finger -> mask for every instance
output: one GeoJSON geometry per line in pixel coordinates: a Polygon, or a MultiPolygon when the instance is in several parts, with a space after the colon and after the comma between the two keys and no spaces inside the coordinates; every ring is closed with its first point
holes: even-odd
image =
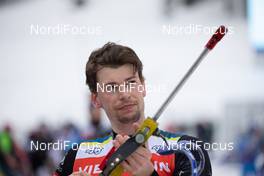
{"type": "Polygon", "coordinates": [[[135,162],[141,163],[141,161],[147,161],[145,160],[150,161],[151,161],[151,155],[143,155],[137,152],[134,152],[133,155],[130,155],[134,157],[133,158],[137,161],[135,162]]]}
{"type": "Polygon", "coordinates": [[[128,138],[129,140],[129,136],[125,135],[126,136],[123,136],[119,134],[118,134],[113,142],[113,145],[117,148],[121,147],[119,146],[122,145],[128,138]]]}
{"type": "Polygon", "coordinates": [[[134,152],[137,156],[138,155],[143,158],[149,159],[150,160],[152,156],[151,152],[146,148],[141,146],[134,152]]]}
{"type": "Polygon", "coordinates": [[[125,135],[124,138],[124,142],[130,138],[128,135],[125,135]]]}
{"type": "Polygon", "coordinates": [[[125,136],[120,135],[118,134],[115,139],[121,144],[123,144],[125,140],[125,136]]]}
{"type": "Polygon", "coordinates": [[[118,134],[113,142],[113,143],[115,147],[115,148],[119,148],[122,143],[122,139],[123,137],[119,134],[118,134]]]}
{"type": "Polygon", "coordinates": [[[116,141],[121,142],[123,137],[122,135],[118,134],[117,133],[115,140],[118,140],[116,141]]]}
{"type": "Polygon", "coordinates": [[[133,169],[131,170],[138,170],[136,169],[140,168],[142,162],[143,164],[143,160],[142,157],[138,157],[138,155],[135,155],[134,153],[132,154],[128,157],[127,157],[125,161],[126,161],[128,165],[133,169]]]}
{"type": "Polygon", "coordinates": [[[120,147],[120,143],[116,140],[113,140],[113,144],[115,148],[119,148],[120,147]]]}
{"type": "Polygon", "coordinates": [[[129,171],[128,172],[132,173],[133,169],[134,170],[129,164],[127,161],[123,161],[121,164],[121,165],[125,171],[129,171]]]}
{"type": "Polygon", "coordinates": [[[138,122],[134,122],[136,123],[133,123],[133,127],[135,131],[135,132],[139,129],[140,125],[138,122]]]}
{"type": "Polygon", "coordinates": [[[120,136],[122,135],[118,136],[117,140],[118,140],[120,144],[126,143],[124,142],[129,139],[129,136],[125,135],[126,136],[120,136]]]}

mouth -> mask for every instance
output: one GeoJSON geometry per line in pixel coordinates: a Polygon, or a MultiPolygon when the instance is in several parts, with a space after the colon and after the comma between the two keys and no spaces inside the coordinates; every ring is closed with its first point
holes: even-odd
{"type": "Polygon", "coordinates": [[[118,110],[125,111],[132,111],[133,107],[137,105],[135,104],[124,104],[126,105],[122,105],[119,109],[118,107],[118,110]]]}

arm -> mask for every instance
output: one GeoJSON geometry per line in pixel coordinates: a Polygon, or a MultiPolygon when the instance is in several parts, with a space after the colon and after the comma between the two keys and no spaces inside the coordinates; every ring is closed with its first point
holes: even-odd
{"type": "MultiPolygon", "coordinates": [[[[176,153],[175,156],[175,169],[173,174],[174,176],[178,175],[183,176],[189,176],[190,174],[190,164],[188,159],[185,155],[180,153],[176,153]]],[[[200,174],[203,176],[211,176],[212,174],[211,164],[209,156],[207,152],[202,148],[203,153],[205,158],[205,165],[202,173],[200,174]]],[[[180,141],[182,140],[191,141],[194,143],[196,143],[196,141],[200,141],[198,139],[190,136],[184,135],[178,140],[180,141]]],[[[191,150],[192,153],[194,157],[198,160],[200,159],[199,154],[197,150],[191,150]]],[[[202,144],[204,143],[200,143],[198,144],[202,144]]]]}
{"type": "Polygon", "coordinates": [[[54,176],[67,176],[71,175],[73,171],[73,167],[75,159],[77,152],[77,150],[70,149],[66,154],[64,158],[60,163],[55,172],[53,175],[54,176]]]}

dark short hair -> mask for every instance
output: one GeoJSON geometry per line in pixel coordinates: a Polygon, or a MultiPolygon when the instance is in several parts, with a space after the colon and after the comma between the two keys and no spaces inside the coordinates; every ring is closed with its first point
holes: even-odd
{"type": "Polygon", "coordinates": [[[94,93],[96,92],[97,77],[96,75],[99,70],[104,67],[109,67],[116,68],[123,65],[128,64],[129,64],[133,65],[134,71],[137,72],[141,81],[145,81],[142,73],[143,67],[142,63],[139,58],[134,51],[130,48],[126,46],[119,45],[111,42],[108,42],[102,47],[98,49],[93,51],[90,56],[86,65],[86,84],[88,85],[91,92],[94,93]]]}

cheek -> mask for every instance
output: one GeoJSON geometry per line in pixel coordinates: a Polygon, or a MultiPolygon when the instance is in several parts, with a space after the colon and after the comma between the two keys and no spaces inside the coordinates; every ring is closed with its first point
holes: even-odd
{"type": "Polygon", "coordinates": [[[142,92],[136,92],[133,94],[133,98],[134,96],[136,100],[137,98],[137,102],[138,100],[139,105],[142,105],[144,101],[144,93],[142,92]]]}
{"type": "Polygon", "coordinates": [[[109,110],[113,109],[114,101],[113,97],[107,96],[102,96],[101,99],[102,105],[105,110],[109,110]]]}
{"type": "Polygon", "coordinates": [[[139,91],[141,92],[136,92],[135,91],[134,96],[137,96],[139,100],[140,99],[143,99],[145,96],[145,91],[139,91]]]}

